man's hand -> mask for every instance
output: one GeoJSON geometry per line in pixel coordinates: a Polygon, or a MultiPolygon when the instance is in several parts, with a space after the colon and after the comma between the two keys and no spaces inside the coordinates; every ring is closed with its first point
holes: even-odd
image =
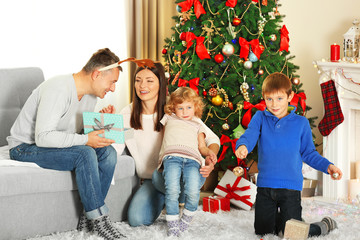
{"type": "Polygon", "coordinates": [[[87,141],[86,145],[94,148],[100,148],[108,146],[115,142],[114,140],[110,139],[108,139],[98,136],[99,134],[103,134],[105,130],[95,130],[97,131],[93,131],[89,133],[88,134],[88,143],[87,141]]]}
{"type": "Polygon", "coordinates": [[[115,107],[112,105],[108,105],[108,106],[103,108],[103,109],[100,110],[100,113],[107,113],[114,114],[116,111],[115,107]]]}

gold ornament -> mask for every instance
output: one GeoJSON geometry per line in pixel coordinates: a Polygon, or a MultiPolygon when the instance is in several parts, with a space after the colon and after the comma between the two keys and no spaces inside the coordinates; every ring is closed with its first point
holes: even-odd
{"type": "Polygon", "coordinates": [[[177,50],[175,50],[174,53],[174,55],[172,59],[175,63],[180,64],[181,64],[181,52],[177,50]]]}
{"type": "Polygon", "coordinates": [[[291,79],[292,84],[295,85],[299,85],[300,83],[300,79],[296,77],[295,77],[291,79]]]}
{"type": "Polygon", "coordinates": [[[243,176],[244,172],[244,169],[242,167],[238,166],[233,169],[233,173],[238,177],[239,177],[243,176]]]}
{"type": "Polygon", "coordinates": [[[230,127],[228,123],[224,123],[222,126],[223,130],[229,130],[230,128],[230,127]]]}
{"type": "Polygon", "coordinates": [[[218,96],[213,97],[211,101],[213,105],[220,106],[223,102],[223,100],[220,95],[216,95],[218,96]]]}
{"type": "Polygon", "coordinates": [[[244,76],[244,81],[240,87],[240,90],[243,95],[243,96],[245,100],[245,101],[249,102],[250,101],[249,94],[247,91],[249,89],[249,85],[245,81],[246,78],[244,76]]]}

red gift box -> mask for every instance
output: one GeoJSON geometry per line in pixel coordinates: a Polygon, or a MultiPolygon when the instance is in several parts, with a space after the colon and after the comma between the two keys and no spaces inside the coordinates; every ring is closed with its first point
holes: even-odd
{"type": "Polygon", "coordinates": [[[203,200],[203,211],[207,212],[216,213],[220,210],[225,211],[230,211],[230,200],[227,198],[226,198],[219,196],[210,196],[208,197],[204,197],[203,200]]]}

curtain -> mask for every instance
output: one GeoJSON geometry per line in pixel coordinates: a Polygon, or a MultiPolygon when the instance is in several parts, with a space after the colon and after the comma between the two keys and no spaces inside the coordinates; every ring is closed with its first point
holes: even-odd
{"type": "MultiPolygon", "coordinates": [[[[171,37],[172,31],[171,27],[175,26],[175,21],[171,18],[177,14],[175,0],[129,0],[126,7],[127,11],[126,10],[128,46],[128,56],[138,58],[138,59],[147,58],[157,61],[163,61],[161,52],[165,43],[165,37],[171,37]]],[[[136,68],[135,64],[130,64],[129,74],[130,88],[130,95],[132,94],[133,84],[132,78],[136,68]]]]}

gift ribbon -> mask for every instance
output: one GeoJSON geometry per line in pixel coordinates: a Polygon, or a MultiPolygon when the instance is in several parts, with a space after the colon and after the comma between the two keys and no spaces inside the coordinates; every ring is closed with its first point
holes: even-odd
{"type": "Polygon", "coordinates": [[[289,46],[289,35],[288,35],[289,33],[285,25],[283,25],[283,26],[280,30],[280,47],[279,51],[280,51],[284,50],[288,52],[289,46]]]}
{"type": "Polygon", "coordinates": [[[211,58],[204,44],[205,37],[202,36],[198,37],[193,33],[191,32],[185,32],[185,40],[187,43],[187,48],[186,50],[182,52],[182,54],[186,54],[187,53],[189,48],[194,44],[193,40],[196,40],[196,46],[195,50],[199,58],[202,60],[206,58],[206,59],[210,59],[211,58]]]}
{"type": "Polygon", "coordinates": [[[217,198],[219,197],[216,196],[209,196],[208,207],[210,212],[211,208],[211,203],[210,205],[211,200],[216,200],[214,201],[219,200],[217,201],[219,204],[219,211],[221,208],[221,200],[217,198]]]}
{"type": "Polygon", "coordinates": [[[299,93],[295,93],[293,98],[290,103],[292,105],[297,107],[300,100],[300,104],[303,110],[303,113],[305,113],[306,107],[306,101],[305,103],[306,98],[306,94],[303,92],[299,93]]]}
{"type": "Polygon", "coordinates": [[[206,12],[199,0],[187,0],[185,1],[177,4],[181,7],[181,12],[185,12],[189,10],[194,4],[194,11],[197,18],[199,18],[201,14],[206,14],[206,12]]]}
{"type": "MultiPolygon", "coordinates": [[[[93,128],[95,130],[100,130],[104,129],[106,131],[111,131],[109,130],[118,131],[124,131],[124,128],[114,128],[115,123],[111,123],[111,124],[104,125],[104,116],[102,113],[100,116],[100,121],[96,118],[94,118],[95,126],[91,125],[85,125],[84,128],[93,128]]],[[[102,137],[105,137],[105,131],[103,134],[98,134],[102,137]]]]}
{"type": "Polygon", "coordinates": [[[191,88],[197,92],[198,95],[199,93],[199,91],[197,87],[199,84],[199,78],[195,78],[190,80],[179,79],[178,86],[179,87],[184,87],[188,84],[190,88],[191,88]]]}
{"type": "Polygon", "coordinates": [[[253,203],[247,200],[251,199],[251,197],[250,195],[246,195],[240,196],[234,192],[237,191],[245,191],[251,189],[250,185],[238,188],[237,186],[241,179],[241,177],[237,177],[232,187],[230,184],[226,184],[226,187],[219,185],[215,188],[217,188],[227,193],[227,194],[225,197],[229,199],[234,199],[238,201],[240,201],[251,207],[252,207],[253,203]]]}
{"type": "Polygon", "coordinates": [[[260,46],[259,39],[254,39],[249,42],[244,38],[240,37],[239,40],[239,44],[241,47],[240,54],[240,58],[248,59],[247,58],[249,54],[250,49],[250,45],[251,47],[252,52],[256,55],[257,59],[260,59],[260,55],[262,54],[263,50],[260,46]]]}
{"type": "Polygon", "coordinates": [[[244,101],[244,109],[248,109],[248,110],[244,115],[242,119],[242,125],[245,125],[243,126],[248,127],[249,122],[250,124],[251,116],[251,111],[254,107],[261,111],[264,111],[266,109],[266,105],[263,99],[261,102],[255,105],[251,104],[250,102],[244,101]]]}

